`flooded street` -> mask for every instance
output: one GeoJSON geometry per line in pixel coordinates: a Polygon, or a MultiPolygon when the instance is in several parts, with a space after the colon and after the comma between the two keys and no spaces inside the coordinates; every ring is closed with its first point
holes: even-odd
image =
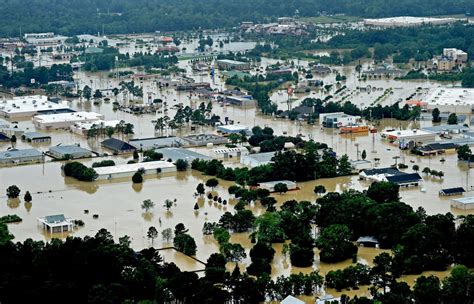
{"type": "MultiPolygon", "coordinates": [[[[160,235],[154,242],[154,247],[167,247],[171,245],[161,239],[161,232],[167,228],[173,228],[178,223],[184,223],[195,240],[198,248],[196,258],[203,261],[220,248],[212,236],[202,236],[203,222],[217,222],[224,212],[233,210],[234,201],[225,206],[203,198],[197,198],[193,196],[198,183],[204,182],[209,178],[196,171],[182,172],[147,178],[142,186],[133,185],[129,179],[84,183],[61,175],[61,162],[48,161],[43,164],[0,168],[0,190],[14,184],[22,190],[21,198],[28,189],[34,198],[30,205],[18,200],[9,200],[1,192],[0,199],[0,215],[17,214],[24,220],[20,223],[8,225],[17,242],[30,238],[37,240],[48,240],[52,237],[64,238],[68,234],[45,234],[37,225],[37,217],[63,213],[67,217],[84,220],[85,226],[77,229],[69,235],[80,237],[94,234],[103,227],[111,232],[115,239],[128,234],[131,238],[131,246],[137,250],[151,246],[151,241],[145,236],[150,225],[156,227],[160,235]],[[143,212],[140,205],[145,199],[150,199],[157,205],[148,213],[143,212]],[[175,204],[168,212],[163,205],[165,199],[177,200],[175,204]],[[196,201],[201,209],[196,212],[193,208],[196,201]],[[99,219],[92,219],[95,214],[99,215],[99,219]]],[[[272,127],[277,135],[285,133],[292,136],[302,134],[306,140],[310,139],[328,144],[339,155],[346,154],[353,160],[358,158],[356,144],[359,144],[359,153],[366,149],[368,160],[376,167],[387,167],[394,163],[394,157],[399,157],[398,162],[410,166],[405,172],[412,172],[412,166],[416,164],[421,170],[425,167],[444,172],[444,178],[424,177],[423,186],[401,190],[402,200],[414,208],[423,207],[428,214],[453,212],[456,216],[470,213],[450,208],[450,199],[438,196],[439,189],[460,186],[472,190],[471,173],[466,164],[459,163],[455,154],[444,155],[446,162],[441,162],[441,156],[431,157],[421,157],[412,155],[387,142],[382,141],[379,134],[371,135],[339,135],[337,130],[262,115],[255,108],[221,107],[215,102],[213,112],[223,120],[227,117],[250,128],[257,125],[272,127]]],[[[419,85],[425,88],[439,85],[431,82],[408,82],[388,80],[374,80],[360,83],[350,67],[340,69],[348,78],[345,85],[353,92],[349,100],[360,106],[367,106],[388,88],[394,88],[394,94],[384,100],[382,104],[390,104],[413,93],[419,85]],[[379,87],[383,90],[370,93],[355,93],[356,87],[368,85],[379,87]]],[[[90,102],[74,100],[69,105],[79,111],[91,111],[103,114],[107,120],[124,120],[135,125],[135,139],[156,136],[152,121],[156,115],[136,115],[113,110],[112,103],[95,105],[90,102]]],[[[317,197],[312,190],[317,185],[324,185],[328,192],[340,192],[348,189],[365,190],[369,185],[358,180],[358,176],[352,176],[298,183],[299,190],[280,195],[274,195],[280,205],[289,199],[315,201],[317,197]]],[[[350,260],[336,264],[323,264],[317,258],[313,267],[303,268],[291,267],[289,258],[282,255],[282,244],[274,244],[276,254],[272,266],[272,277],[316,270],[323,276],[331,270],[344,268],[351,264],[350,260]]],[[[17,148],[34,147],[44,151],[51,145],[76,143],[93,151],[105,152],[100,145],[101,139],[90,139],[65,131],[53,131],[51,144],[30,144],[18,140],[17,148]]],[[[171,106],[180,103],[192,106],[202,101],[196,96],[190,97],[189,93],[179,93],[174,90],[159,90],[154,82],[144,82],[144,100],[150,94],[155,98],[161,98],[171,106]]],[[[106,77],[103,73],[89,74],[78,72],[79,88],[88,83],[94,89],[109,89],[118,85],[118,80],[106,77]]],[[[166,261],[174,262],[183,270],[203,270],[203,264],[172,250],[166,250],[161,252],[166,261]]],[[[390,128],[420,128],[433,125],[430,121],[404,122],[386,119],[378,127],[379,131],[390,128]]],[[[371,265],[374,257],[384,251],[371,248],[359,248],[358,262],[371,265]]],[[[232,234],[231,242],[240,243],[248,252],[252,246],[248,234],[232,234]]],[[[208,75],[197,76],[188,71],[196,81],[211,81],[213,88],[224,88],[224,80],[217,76],[213,82],[208,75]]],[[[176,130],[173,135],[197,134],[206,132],[215,133],[215,129],[201,126],[192,132],[186,125],[182,130],[176,130]]],[[[222,199],[231,200],[226,188],[234,183],[222,181],[215,190],[222,199]]],[[[286,95],[275,92],[272,97],[283,110],[286,106],[286,95]]],[[[18,121],[19,128],[31,131],[35,129],[30,119],[18,121]]],[[[115,163],[126,163],[132,155],[113,157],[115,163]]],[[[323,97],[320,93],[298,95],[298,101],[308,97],[323,97]]],[[[357,291],[342,292],[351,295],[362,295],[368,292],[363,288],[357,291]]],[[[210,156],[211,149],[203,147],[194,150],[210,156]]],[[[406,276],[401,279],[412,285],[416,276],[406,276]]],[[[261,205],[250,206],[257,214],[263,211],[261,205]]],[[[5,150],[12,144],[0,142],[0,149],[5,150]]],[[[239,265],[244,268],[250,264],[249,257],[239,265]]],[[[329,82],[335,78],[334,74],[322,79],[329,82]]],[[[94,160],[83,160],[84,164],[91,165],[94,160]]],[[[441,279],[447,272],[435,273],[441,279]]],[[[187,66],[187,61],[181,61],[179,66],[187,66]]],[[[267,59],[263,64],[270,64],[275,62],[267,59]]],[[[341,294],[333,290],[328,290],[333,295],[341,294]]],[[[169,116],[175,115],[172,109],[169,116]]],[[[232,269],[233,263],[227,266],[232,269]]]]}

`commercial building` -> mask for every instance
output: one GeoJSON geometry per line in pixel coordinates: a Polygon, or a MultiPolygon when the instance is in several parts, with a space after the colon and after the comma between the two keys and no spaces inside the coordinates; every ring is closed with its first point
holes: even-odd
{"type": "Polygon", "coordinates": [[[251,63],[232,60],[222,59],[224,60],[217,60],[217,64],[219,69],[224,70],[250,70],[250,64],[251,63]]]}
{"type": "Polygon", "coordinates": [[[449,188],[440,190],[439,193],[440,196],[455,196],[462,195],[466,192],[464,188],[462,187],[457,187],[453,188],[449,188]]]}
{"type": "Polygon", "coordinates": [[[373,182],[378,182],[386,180],[387,175],[388,176],[394,176],[404,174],[404,173],[395,168],[387,167],[389,168],[378,168],[363,170],[359,173],[359,179],[364,181],[373,182]]]}
{"type": "Polygon", "coordinates": [[[73,125],[80,122],[85,123],[93,123],[104,119],[104,115],[92,112],[75,112],[73,113],[54,114],[44,115],[38,115],[33,117],[33,123],[37,128],[42,129],[68,129],[73,125]]]}
{"type": "Polygon", "coordinates": [[[98,175],[98,180],[108,180],[118,178],[129,178],[133,176],[133,174],[139,170],[143,170],[143,175],[157,175],[161,173],[165,173],[176,172],[176,166],[170,162],[162,161],[156,161],[152,162],[138,163],[131,164],[127,164],[105,167],[94,168],[94,169],[98,175]]]}
{"type": "Polygon", "coordinates": [[[59,113],[66,113],[75,112],[66,104],[68,103],[64,101],[56,102],[49,101],[47,97],[43,96],[36,95],[34,96],[28,96],[14,97],[11,99],[0,99],[0,116],[9,118],[30,117],[38,114],[59,113]]]}
{"type": "Polygon", "coordinates": [[[276,185],[281,183],[286,185],[288,189],[288,191],[295,190],[297,189],[297,184],[294,182],[286,180],[282,180],[284,181],[276,181],[261,183],[259,184],[259,188],[266,189],[270,191],[271,192],[275,192],[275,189],[274,189],[276,185]]]}
{"type": "Polygon", "coordinates": [[[224,137],[213,134],[201,134],[197,135],[191,135],[183,137],[181,138],[184,140],[188,142],[192,146],[198,146],[217,145],[226,144],[228,143],[228,139],[224,137]]]}
{"type": "Polygon", "coordinates": [[[13,164],[38,163],[43,161],[43,153],[35,149],[10,149],[12,150],[4,151],[0,152],[0,164],[6,165],[13,164]]]}
{"type": "Polygon", "coordinates": [[[247,106],[255,106],[255,100],[250,96],[225,96],[224,101],[224,103],[240,106],[246,107],[247,106]]]}
{"type": "Polygon", "coordinates": [[[129,141],[129,144],[136,148],[138,150],[144,151],[151,150],[168,147],[178,147],[187,146],[188,142],[178,137],[157,137],[155,138],[133,139],[129,141]]]}
{"type": "Polygon", "coordinates": [[[40,143],[51,142],[51,136],[42,133],[34,132],[25,132],[24,134],[23,132],[22,139],[24,140],[31,143],[40,143]]]}
{"type": "Polygon", "coordinates": [[[365,26],[378,27],[386,28],[397,27],[412,27],[426,25],[441,25],[446,24],[453,23],[459,20],[455,18],[439,18],[421,17],[402,16],[398,17],[394,17],[375,19],[364,19],[363,21],[365,26]]]}
{"type": "Polygon", "coordinates": [[[429,92],[422,100],[427,104],[427,110],[432,110],[438,108],[440,112],[453,113],[471,114],[474,108],[474,89],[464,88],[432,88],[429,92]]]}
{"type": "Polygon", "coordinates": [[[467,198],[463,198],[455,199],[451,200],[451,208],[454,208],[464,210],[470,210],[474,209],[474,197],[465,197],[467,198]]]}
{"type": "Polygon", "coordinates": [[[248,127],[243,125],[237,124],[233,124],[231,125],[226,125],[218,126],[217,128],[217,132],[220,132],[225,135],[234,134],[238,134],[242,132],[247,132],[249,131],[248,127]]]}
{"type": "Polygon", "coordinates": [[[49,154],[53,157],[57,159],[74,159],[87,158],[92,156],[92,152],[88,150],[77,145],[57,145],[59,146],[54,146],[49,148],[49,154]]]}
{"type": "Polygon", "coordinates": [[[402,187],[417,186],[422,182],[422,177],[417,173],[404,173],[402,174],[390,176],[386,176],[386,181],[390,182],[402,187]]]}
{"type": "Polygon", "coordinates": [[[274,156],[276,152],[265,152],[267,153],[263,153],[249,154],[241,157],[240,162],[241,163],[252,168],[255,167],[272,163],[272,159],[274,156]]]}
{"type": "Polygon", "coordinates": [[[436,139],[436,133],[429,132],[421,130],[415,129],[410,130],[402,130],[386,131],[381,133],[381,137],[384,139],[397,144],[401,149],[410,149],[422,143],[434,142],[436,139]]]}
{"type": "Polygon", "coordinates": [[[328,128],[336,128],[343,127],[351,125],[354,125],[360,122],[361,117],[359,116],[354,116],[348,115],[342,112],[337,112],[333,113],[328,113],[320,114],[319,117],[319,121],[320,125],[321,125],[328,128]]]}
{"type": "Polygon", "coordinates": [[[445,142],[441,142],[437,143],[430,143],[422,146],[415,149],[418,155],[425,156],[436,155],[448,153],[455,153],[457,148],[459,147],[459,146],[453,143],[448,142],[444,143],[445,142]]]}
{"type": "Polygon", "coordinates": [[[101,146],[112,151],[116,153],[133,153],[133,152],[138,149],[124,141],[114,138],[110,138],[101,142],[101,146]]]}
{"type": "Polygon", "coordinates": [[[280,302],[282,303],[280,304],[302,304],[306,303],[290,295],[288,296],[280,302]]]}
{"type": "Polygon", "coordinates": [[[180,148],[161,148],[154,151],[160,153],[163,155],[163,159],[166,160],[172,160],[170,161],[175,162],[179,159],[185,160],[189,163],[196,159],[206,160],[210,160],[211,158],[210,157],[205,155],[188,149],[180,148]]]}
{"type": "Polygon", "coordinates": [[[216,158],[223,158],[225,159],[235,157],[240,157],[249,153],[248,149],[244,147],[236,147],[234,148],[222,148],[214,149],[213,152],[213,156],[216,158]]]}
{"type": "Polygon", "coordinates": [[[80,135],[87,136],[88,132],[93,128],[100,128],[105,129],[103,128],[111,127],[115,129],[118,124],[120,124],[120,121],[118,120],[104,121],[106,120],[99,120],[95,122],[78,122],[71,126],[70,128],[73,133],[80,135]]]}
{"type": "Polygon", "coordinates": [[[459,134],[469,132],[470,128],[466,126],[457,124],[453,124],[455,125],[441,125],[429,127],[422,128],[421,130],[428,132],[436,133],[438,135],[459,134]]]}
{"type": "Polygon", "coordinates": [[[353,172],[358,173],[362,171],[363,170],[371,169],[372,167],[372,162],[367,160],[357,160],[353,161],[350,161],[351,166],[353,170],[353,172]]]}
{"type": "Polygon", "coordinates": [[[71,218],[67,218],[62,214],[58,214],[60,215],[44,216],[46,217],[37,218],[38,224],[40,227],[50,233],[59,233],[68,232],[73,230],[75,225],[73,219],[71,218]]]}

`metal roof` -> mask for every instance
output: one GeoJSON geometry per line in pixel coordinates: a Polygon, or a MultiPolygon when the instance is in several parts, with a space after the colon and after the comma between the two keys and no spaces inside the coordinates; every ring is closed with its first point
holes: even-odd
{"type": "Polygon", "coordinates": [[[469,197],[463,198],[455,199],[451,200],[465,205],[470,204],[474,204],[474,196],[473,197],[469,197]]]}
{"type": "Polygon", "coordinates": [[[10,149],[12,150],[4,151],[0,152],[0,159],[16,159],[23,158],[38,157],[42,157],[43,153],[35,149],[24,149],[20,150],[14,149],[10,149]]]}
{"type": "Polygon", "coordinates": [[[161,149],[154,150],[159,153],[163,154],[163,159],[171,159],[174,161],[181,159],[189,161],[191,161],[195,159],[199,159],[206,160],[211,159],[210,157],[190,150],[182,148],[161,148],[161,149]]]}
{"type": "Polygon", "coordinates": [[[46,222],[51,224],[58,223],[62,222],[66,220],[65,216],[62,214],[57,215],[45,216],[45,220],[46,222]]]}
{"type": "Polygon", "coordinates": [[[90,153],[90,151],[86,149],[76,145],[61,145],[57,146],[54,146],[49,148],[49,151],[52,152],[59,154],[64,154],[62,155],[68,154],[73,155],[71,154],[80,153],[86,153],[84,152],[90,153]]]}

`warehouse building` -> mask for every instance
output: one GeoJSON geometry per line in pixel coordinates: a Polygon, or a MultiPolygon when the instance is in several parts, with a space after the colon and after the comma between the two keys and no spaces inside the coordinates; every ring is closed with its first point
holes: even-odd
{"type": "Polygon", "coordinates": [[[98,175],[98,180],[109,180],[119,178],[129,178],[133,176],[138,170],[142,170],[144,176],[157,175],[161,173],[169,173],[176,172],[176,166],[170,162],[162,161],[153,161],[155,162],[150,162],[118,165],[108,167],[104,167],[94,168],[94,169],[98,175]]]}
{"type": "Polygon", "coordinates": [[[37,128],[42,129],[69,129],[73,125],[80,122],[87,123],[93,123],[104,119],[104,115],[92,112],[76,112],[72,113],[53,114],[45,115],[38,115],[33,117],[33,123],[37,128]]]}
{"type": "Polygon", "coordinates": [[[57,145],[59,146],[54,146],[49,148],[49,154],[53,157],[57,159],[74,159],[87,158],[92,156],[92,155],[91,151],[76,145],[57,145]]]}
{"type": "Polygon", "coordinates": [[[49,101],[46,96],[33,95],[35,96],[28,96],[14,97],[11,99],[0,99],[0,116],[10,118],[31,117],[38,114],[53,113],[66,113],[75,112],[67,104],[67,102],[63,102],[59,100],[58,102],[49,101]]]}
{"type": "Polygon", "coordinates": [[[42,143],[51,142],[51,136],[42,133],[34,132],[25,132],[21,137],[23,140],[32,143],[42,143]]]}
{"type": "Polygon", "coordinates": [[[6,165],[19,164],[34,163],[38,163],[43,161],[43,153],[35,149],[10,149],[12,150],[4,151],[0,152],[0,164],[6,165]]]}

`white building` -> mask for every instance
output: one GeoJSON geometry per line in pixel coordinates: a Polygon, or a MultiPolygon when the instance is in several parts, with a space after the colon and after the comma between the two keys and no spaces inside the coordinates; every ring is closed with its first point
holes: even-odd
{"type": "Polygon", "coordinates": [[[241,132],[246,132],[249,130],[247,126],[242,125],[238,124],[233,124],[231,125],[225,125],[219,126],[217,127],[217,131],[220,132],[225,135],[230,134],[237,134],[241,132]]]}
{"type": "Polygon", "coordinates": [[[268,153],[263,153],[249,154],[241,157],[240,162],[245,165],[251,167],[251,168],[263,165],[270,164],[275,154],[275,152],[266,152],[268,153]]]}
{"type": "Polygon", "coordinates": [[[37,114],[52,112],[72,112],[73,110],[68,106],[66,101],[58,103],[48,101],[48,98],[45,96],[35,95],[33,96],[28,96],[14,97],[11,99],[0,99],[0,116],[11,118],[26,117],[30,117],[37,114]]]}
{"type": "Polygon", "coordinates": [[[456,62],[457,63],[464,63],[468,61],[468,53],[465,52],[461,50],[454,48],[447,48],[443,49],[443,56],[450,58],[456,62]]]}
{"type": "Polygon", "coordinates": [[[330,128],[336,128],[348,126],[353,125],[355,125],[360,122],[361,118],[360,116],[354,116],[346,114],[342,112],[336,112],[334,113],[328,113],[320,114],[319,117],[319,124],[325,127],[330,128]]]}
{"type": "Polygon", "coordinates": [[[161,173],[165,173],[176,172],[177,170],[175,165],[169,162],[163,161],[155,161],[153,162],[149,162],[129,164],[125,164],[107,167],[99,167],[94,169],[98,175],[98,180],[109,180],[117,178],[129,178],[133,176],[133,174],[139,170],[143,169],[143,175],[156,175],[161,173]]]}
{"type": "Polygon", "coordinates": [[[67,218],[62,214],[57,215],[47,216],[41,218],[37,218],[38,224],[40,227],[48,232],[53,233],[61,233],[71,231],[73,230],[75,225],[73,220],[71,218],[67,218]]]}
{"type": "Polygon", "coordinates": [[[56,129],[69,128],[73,125],[80,122],[87,123],[93,123],[104,119],[104,115],[92,112],[74,112],[72,113],[53,114],[45,115],[38,115],[33,117],[33,123],[37,128],[42,129],[56,129]]]}
{"type": "Polygon", "coordinates": [[[474,197],[467,197],[465,198],[460,198],[451,200],[451,207],[454,208],[464,210],[470,210],[474,209],[474,197]]]}
{"type": "Polygon", "coordinates": [[[234,148],[220,148],[214,149],[212,153],[215,158],[223,158],[225,159],[235,157],[240,157],[249,154],[249,152],[247,148],[243,147],[236,147],[234,148]]]}
{"type": "Polygon", "coordinates": [[[86,136],[89,130],[91,130],[93,127],[105,129],[105,128],[110,127],[116,128],[116,126],[121,122],[118,120],[113,120],[109,121],[103,120],[97,120],[99,121],[91,122],[80,122],[76,123],[70,127],[71,131],[76,134],[86,136]]]}
{"type": "Polygon", "coordinates": [[[457,21],[460,19],[452,18],[439,18],[419,17],[403,16],[395,17],[375,19],[364,19],[363,21],[365,26],[381,27],[385,28],[396,27],[410,27],[426,25],[440,25],[452,23],[457,21]]]}
{"type": "Polygon", "coordinates": [[[402,130],[386,131],[381,133],[381,137],[386,140],[398,144],[401,149],[413,148],[415,146],[419,143],[435,142],[436,138],[436,133],[415,129],[410,130],[402,130]]]}
{"type": "Polygon", "coordinates": [[[474,107],[474,89],[468,88],[435,88],[430,90],[428,94],[423,98],[423,102],[427,103],[427,109],[430,110],[437,108],[442,112],[455,113],[467,114],[471,114],[474,107]]]}

